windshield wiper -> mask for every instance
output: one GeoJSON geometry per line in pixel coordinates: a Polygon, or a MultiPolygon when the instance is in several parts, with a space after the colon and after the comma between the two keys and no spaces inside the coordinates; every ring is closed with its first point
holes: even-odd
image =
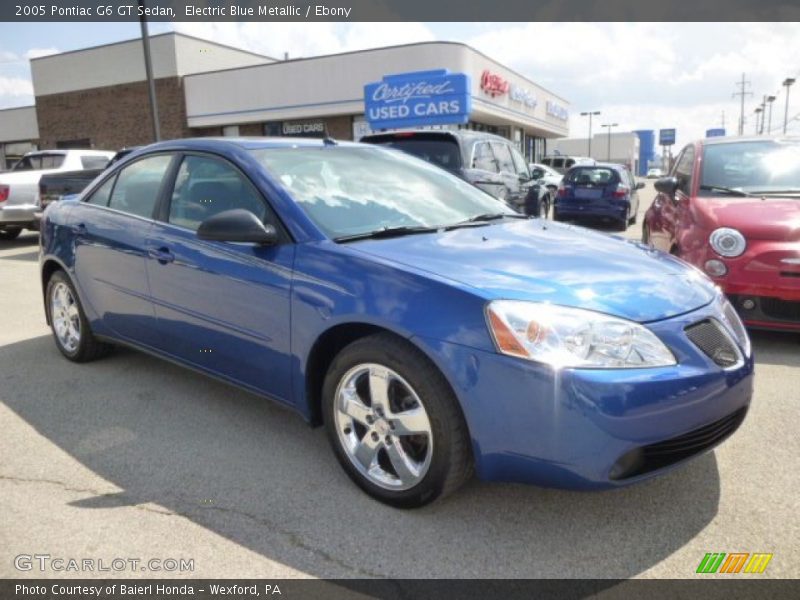
{"type": "Polygon", "coordinates": [[[341,236],[334,238],[334,242],[345,242],[366,239],[376,239],[396,237],[407,235],[436,232],[440,229],[436,227],[420,226],[398,226],[394,227],[385,227],[381,229],[360,233],[341,236]]]}
{"type": "Polygon", "coordinates": [[[472,217],[464,221],[464,223],[471,222],[484,222],[501,219],[506,217],[511,218],[526,219],[530,218],[526,215],[515,213],[484,213],[472,217]]]}
{"type": "Polygon", "coordinates": [[[800,189],[770,189],[766,190],[760,190],[750,192],[754,195],[773,195],[778,196],[788,194],[796,194],[800,193],[800,189]]]}
{"type": "Polygon", "coordinates": [[[702,190],[714,191],[731,195],[739,196],[744,197],[749,197],[754,195],[745,191],[740,188],[732,188],[723,186],[713,185],[707,185],[703,184],[698,187],[702,190]]]}

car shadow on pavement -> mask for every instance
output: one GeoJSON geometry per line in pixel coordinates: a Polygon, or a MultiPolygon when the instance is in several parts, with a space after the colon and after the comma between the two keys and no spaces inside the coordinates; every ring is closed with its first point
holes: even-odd
{"type": "Polygon", "coordinates": [[[759,330],[749,330],[754,354],[759,363],[796,367],[800,367],[800,332],[786,332],[759,330]]]}
{"type": "Polygon", "coordinates": [[[121,350],[101,361],[76,366],[62,358],[47,335],[0,347],[0,400],[48,440],[103,479],[122,489],[117,493],[88,492],[70,505],[88,510],[154,503],[265,557],[317,577],[466,578],[625,578],[634,576],[668,557],[698,534],[716,515],[721,492],[715,455],[705,455],[664,476],[639,485],[608,492],[573,492],[473,481],[451,497],[422,509],[406,512],[386,507],[363,494],[339,468],[322,429],[311,430],[297,415],[270,402],[170,364],[130,350],[121,350]]]}
{"type": "Polygon", "coordinates": [[[0,260],[28,261],[34,262],[38,260],[39,254],[38,250],[35,251],[13,254],[5,256],[0,256],[0,260]]]}

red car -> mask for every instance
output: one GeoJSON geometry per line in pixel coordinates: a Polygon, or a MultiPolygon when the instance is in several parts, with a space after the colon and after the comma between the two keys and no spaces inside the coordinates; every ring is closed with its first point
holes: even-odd
{"type": "Polygon", "coordinates": [[[656,181],[657,196],[645,215],[643,227],[643,242],[678,256],[704,271],[724,290],[749,327],[800,331],[800,138],[776,138],[763,136],[754,138],[709,138],[688,145],[681,151],[669,176],[656,181]]]}

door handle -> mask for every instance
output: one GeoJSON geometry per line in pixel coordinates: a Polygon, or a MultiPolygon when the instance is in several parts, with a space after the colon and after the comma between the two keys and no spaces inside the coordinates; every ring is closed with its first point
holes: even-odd
{"type": "Polygon", "coordinates": [[[74,235],[79,237],[85,235],[87,232],[87,226],[83,223],[79,223],[79,224],[72,226],[71,229],[74,235]]]}
{"type": "Polygon", "coordinates": [[[157,260],[161,264],[167,264],[173,262],[175,257],[168,248],[164,247],[158,248],[148,248],[148,256],[153,259],[157,260]]]}

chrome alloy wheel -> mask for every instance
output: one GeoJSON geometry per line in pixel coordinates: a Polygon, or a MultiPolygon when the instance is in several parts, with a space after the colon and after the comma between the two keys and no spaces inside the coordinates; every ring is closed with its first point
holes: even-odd
{"type": "Polygon", "coordinates": [[[80,316],[77,303],[69,287],[64,282],[59,282],[52,288],[50,306],[51,320],[56,337],[63,348],[69,353],[75,352],[80,343],[81,329],[80,316]]]}
{"type": "Polygon", "coordinates": [[[429,468],[433,450],[433,439],[431,425],[426,411],[416,392],[399,374],[380,364],[358,364],[346,372],[337,385],[335,400],[335,423],[340,443],[350,461],[368,480],[381,488],[398,491],[410,489],[422,480],[429,468]]]}

